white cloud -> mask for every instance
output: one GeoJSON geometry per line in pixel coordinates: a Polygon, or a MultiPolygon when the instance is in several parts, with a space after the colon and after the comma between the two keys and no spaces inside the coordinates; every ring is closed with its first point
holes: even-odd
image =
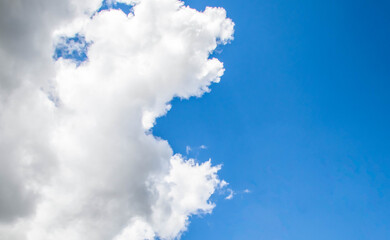
{"type": "MultiPolygon", "coordinates": [[[[169,102],[175,97],[188,98],[192,96],[201,96],[212,82],[218,82],[224,71],[223,64],[216,59],[208,59],[209,55],[219,43],[226,43],[232,39],[233,25],[222,8],[208,8],[202,13],[185,6],[177,0],[152,0],[130,1],[134,6],[134,14],[127,15],[118,10],[103,11],[90,17],[99,6],[100,1],[42,1],[38,4],[19,0],[0,4],[1,31],[0,50],[1,75],[0,86],[0,160],[3,167],[0,171],[0,239],[31,240],[61,240],[152,239],[157,236],[163,239],[173,239],[186,230],[189,215],[210,212],[214,206],[208,199],[216,189],[227,184],[216,176],[220,166],[212,166],[210,162],[199,164],[174,154],[168,143],[151,135],[150,130],[157,118],[170,110],[169,102]],[[55,63],[51,59],[56,40],[58,44],[62,36],[73,36],[78,33],[85,36],[87,41],[92,43],[88,50],[88,60],[77,67],[73,61],[61,59],[55,63]]],[[[83,46],[74,46],[78,52],[83,46]]]]}
{"type": "Polygon", "coordinates": [[[193,149],[189,146],[186,146],[186,152],[187,156],[191,151],[193,149]]]}
{"type": "Polygon", "coordinates": [[[229,195],[224,198],[228,200],[234,199],[233,198],[235,194],[235,192],[231,189],[227,189],[227,190],[229,193],[229,195]]]}

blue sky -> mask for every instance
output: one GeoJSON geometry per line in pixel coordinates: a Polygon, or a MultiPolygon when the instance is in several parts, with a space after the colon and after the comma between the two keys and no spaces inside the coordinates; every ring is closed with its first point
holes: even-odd
{"type": "Polygon", "coordinates": [[[247,1],[187,0],[186,4],[201,11],[207,6],[222,6],[235,23],[235,40],[217,56],[225,65],[226,71],[220,83],[212,85],[212,92],[201,97],[188,100],[174,99],[172,111],[158,120],[153,133],[169,141],[174,150],[186,155],[186,145],[195,149],[188,154],[202,162],[210,157],[214,163],[224,163],[220,174],[238,194],[231,200],[224,200],[224,195],[214,196],[217,205],[212,215],[192,218],[189,231],[184,234],[183,239],[262,239],[266,240],[375,239],[390,239],[390,113],[390,45],[390,3],[386,1],[247,1]],[[249,189],[251,194],[239,194],[245,189],[249,189]],[[208,149],[199,149],[199,145],[206,145],[208,149]]]}

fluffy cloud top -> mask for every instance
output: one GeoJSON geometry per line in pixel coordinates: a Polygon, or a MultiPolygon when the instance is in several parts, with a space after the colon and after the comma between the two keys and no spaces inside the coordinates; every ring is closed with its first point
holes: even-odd
{"type": "Polygon", "coordinates": [[[175,0],[155,0],[121,1],[135,6],[128,16],[119,10],[108,10],[96,12],[101,3],[93,0],[85,1],[6,1],[0,2],[0,59],[1,67],[0,78],[0,239],[31,240],[98,240],[153,239],[157,237],[164,239],[175,239],[187,228],[189,215],[203,213],[210,213],[215,205],[208,200],[216,189],[227,184],[216,176],[220,166],[212,166],[210,161],[200,164],[174,153],[167,142],[153,136],[150,131],[157,117],[164,115],[170,108],[169,102],[175,97],[187,98],[202,95],[212,82],[218,82],[224,71],[222,62],[208,57],[218,44],[225,44],[232,39],[233,24],[222,8],[207,8],[202,13],[185,6],[182,2],[175,0]],[[67,51],[87,54],[88,59],[82,63],[59,56],[54,62],[53,55],[58,46],[65,47],[67,51]],[[81,36],[85,42],[63,40],[81,36]]]}

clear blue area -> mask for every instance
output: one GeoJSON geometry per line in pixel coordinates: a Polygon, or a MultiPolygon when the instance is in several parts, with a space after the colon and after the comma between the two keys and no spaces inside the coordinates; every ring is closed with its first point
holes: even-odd
{"type": "Polygon", "coordinates": [[[85,37],[79,34],[74,35],[76,36],[71,37],[63,36],[60,40],[58,45],[56,46],[55,51],[53,57],[56,61],[60,58],[69,59],[74,60],[77,65],[79,65],[83,62],[87,60],[87,51],[90,44],[90,43],[86,42],[86,41],[85,37]]]}
{"type": "Polygon", "coordinates": [[[235,40],[216,56],[224,62],[226,70],[221,82],[212,86],[212,92],[199,99],[193,98],[188,101],[173,100],[173,109],[166,116],[159,119],[153,133],[168,140],[175,151],[186,155],[186,145],[195,149],[188,154],[202,162],[210,157],[215,164],[224,163],[220,175],[230,183],[230,187],[239,192],[247,188],[251,190],[250,194],[239,193],[231,200],[224,200],[224,195],[218,195],[213,198],[218,204],[212,215],[191,218],[192,223],[182,239],[187,240],[211,239],[262,240],[390,240],[390,8],[390,1],[332,0],[326,1],[310,0],[281,1],[189,0],[185,3],[202,11],[207,5],[224,7],[236,24],[235,40]],[[199,149],[203,143],[208,149],[199,149]]]}
{"type": "Polygon", "coordinates": [[[96,12],[104,11],[102,10],[117,9],[122,10],[124,13],[128,15],[131,11],[132,13],[132,7],[133,6],[122,3],[116,3],[118,2],[113,3],[108,2],[110,1],[105,0],[103,0],[102,5],[98,11],[96,12]]]}

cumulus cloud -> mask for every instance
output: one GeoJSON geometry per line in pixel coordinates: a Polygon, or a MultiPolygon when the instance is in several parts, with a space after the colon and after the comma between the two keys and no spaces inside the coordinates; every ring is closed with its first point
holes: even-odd
{"type": "Polygon", "coordinates": [[[164,115],[170,108],[169,102],[175,97],[187,98],[208,92],[210,83],[219,81],[224,71],[223,65],[218,59],[208,57],[219,44],[226,44],[232,39],[233,25],[223,8],[207,8],[201,13],[176,0],[124,0],[119,2],[134,5],[129,15],[114,9],[97,12],[101,5],[99,0],[78,1],[48,0],[33,1],[7,0],[0,2],[0,187],[0,239],[19,240],[96,240],[153,239],[157,237],[164,239],[178,238],[187,227],[190,215],[210,213],[215,205],[208,200],[216,190],[227,184],[216,175],[221,166],[213,166],[210,161],[201,164],[192,159],[187,160],[173,152],[167,141],[154,137],[151,130],[157,117],[164,115]]]}

